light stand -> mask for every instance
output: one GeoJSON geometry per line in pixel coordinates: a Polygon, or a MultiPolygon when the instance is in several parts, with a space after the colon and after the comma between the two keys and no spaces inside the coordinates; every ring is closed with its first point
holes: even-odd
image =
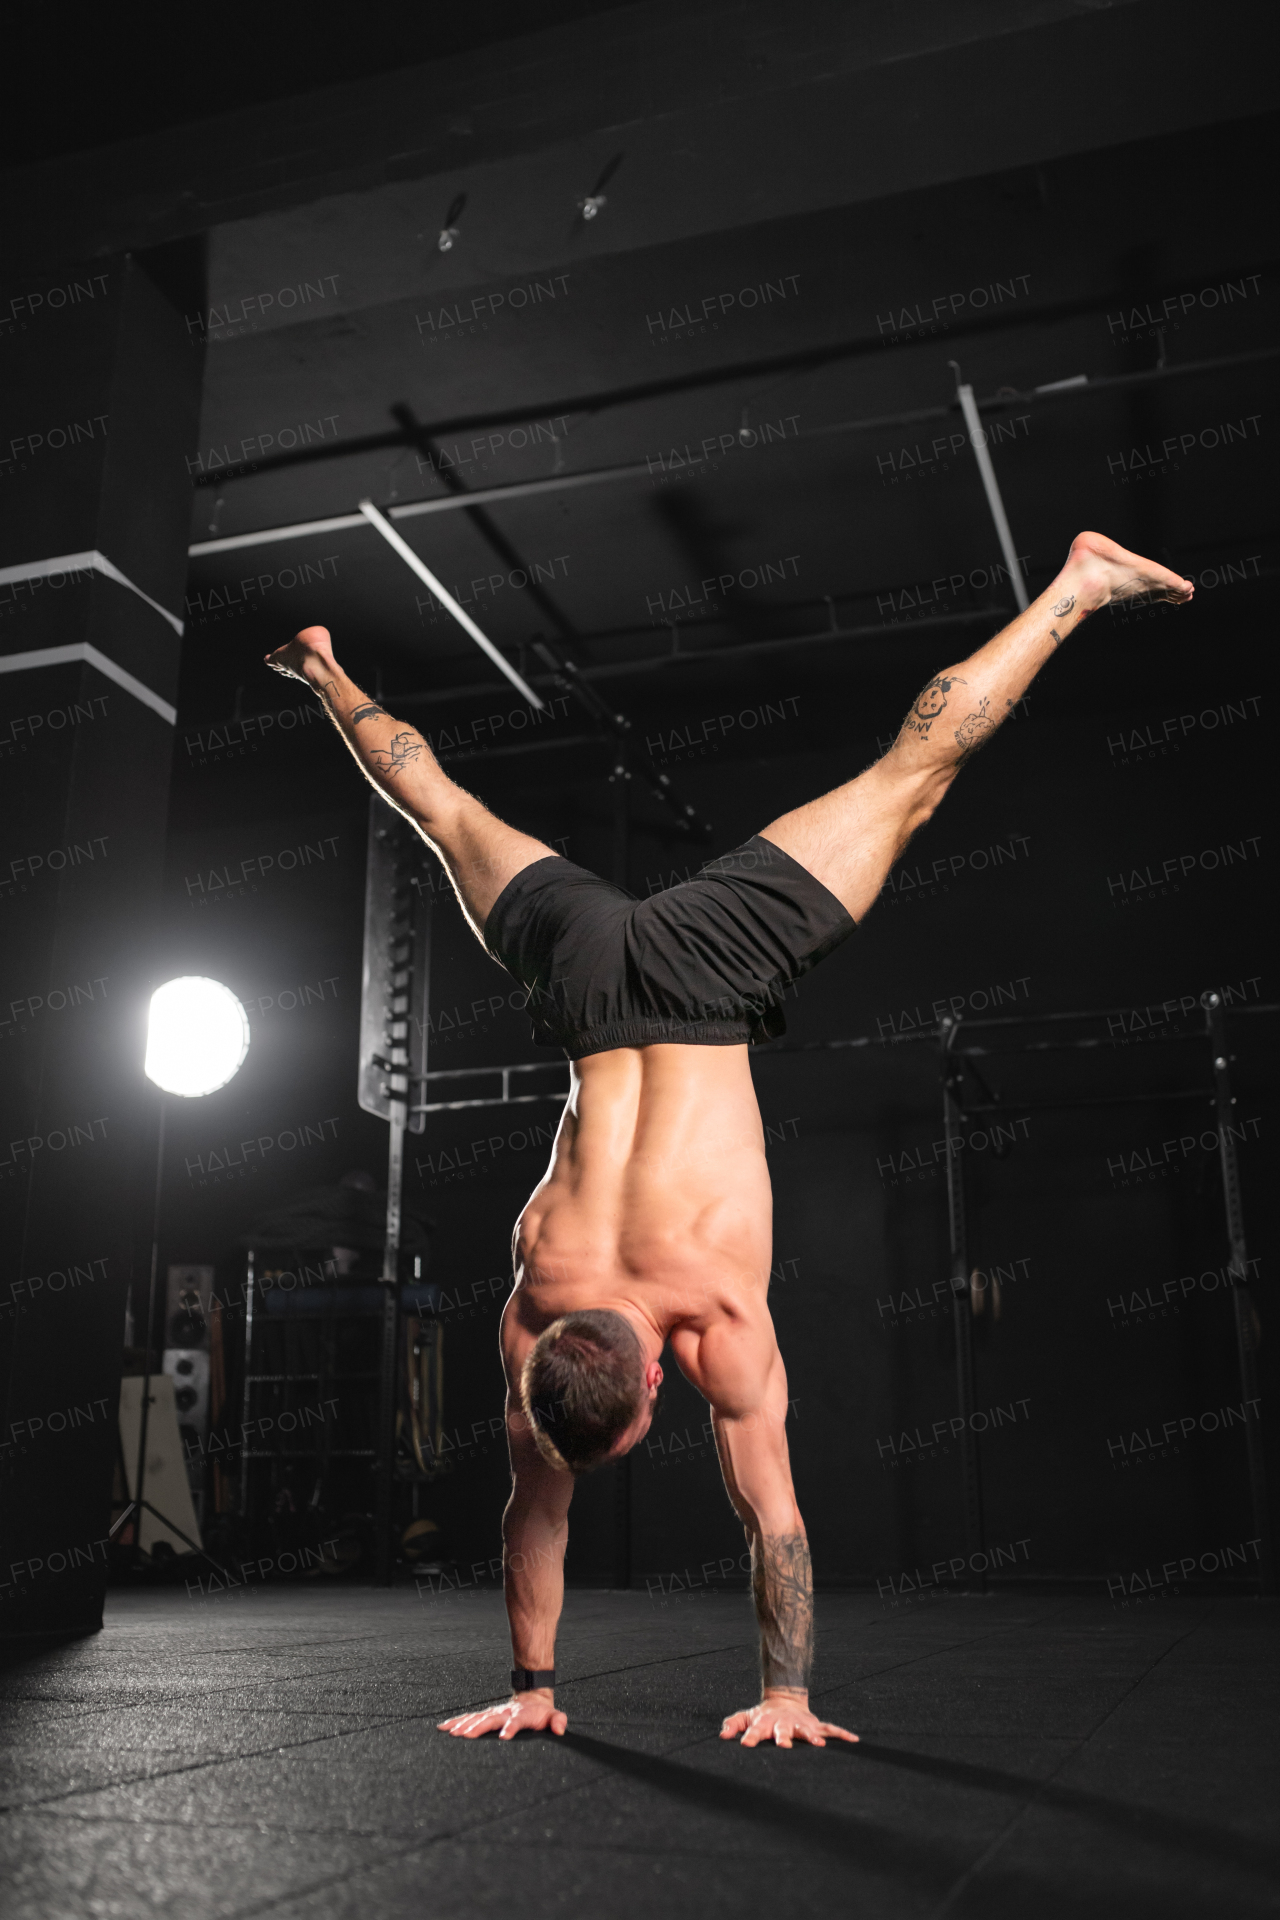
{"type": "Polygon", "coordinates": [[[164,1152],[166,1125],[166,1096],[160,1095],[155,1193],[147,1311],[143,1332],[143,1366],[139,1442],[134,1493],[110,1527],[107,1538],[113,1538],[133,1516],[136,1529],[135,1551],[141,1552],[141,1529],[143,1512],[148,1513],[193,1551],[202,1554],[225,1580],[231,1577],[204,1549],[145,1497],[146,1468],[151,1378],[151,1344],[157,1284],[164,1152]]]}
{"type": "Polygon", "coordinates": [[[108,1539],[114,1538],[131,1517],[135,1522],[135,1551],[141,1553],[142,1519],[148,1513],[193,1552],[201,1554],[225,1580],[231,1576],[202,1547],[146,1498],[146,1471],[151,1379],[151,1350],[158,1276],[166,1121],[166,1096],[172,1093],[195,1099],[218,1090],[232,1079],[248,1053],[249,1031],[245,1010],[230,989],[208,978],[188,976],[171,980],[151,995],[144,1071],[160,1091],[152,1241],[144,1342],[137,1467],[133,1493],[109,1528],[108,1539]]]}

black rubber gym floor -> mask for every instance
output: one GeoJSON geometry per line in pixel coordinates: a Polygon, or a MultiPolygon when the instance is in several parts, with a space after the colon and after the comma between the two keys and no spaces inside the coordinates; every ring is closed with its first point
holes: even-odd
{"type": "Polygon", "coordinates": [[[435,1731],[439,1717],[502,1694],[509,1657],[500,1594],[481,1591],[425,1602],[412,1593],[305,1588],[197,1599],[173,1590],[113,1594],[102,1634],[52,1649],[9,1651],[4,1681],[3,1862],[5,1919],[243,1916],[684,1916],[818,1910],[889,1920],[902,1916],[1223,1916],[1280,1909],[1280,1746],[1276,1696],[1279,1607],[1268,1601],[1179,1599],[1116,1611],[1104,1599],[950,1598],[889,1607],[866,1595],[820,1595],[815,1699],[821,1713],[862,1733],[859,1748],[750,1752],[716,1738],[721,1715],[754,1698],[754,1637],[747,1596],[708,1593],[660,1603],[636,1593],[570,1593],[561,1634],[559,1700],[570,1715],[570,1734],[464,1744],[435,1731]]]}

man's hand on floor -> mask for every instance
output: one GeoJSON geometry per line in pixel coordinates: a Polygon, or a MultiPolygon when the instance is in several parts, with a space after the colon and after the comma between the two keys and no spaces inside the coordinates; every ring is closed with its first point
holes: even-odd
{"type": "Polygon", "coordinates": [[[727,1740],[739,1737],[744,1746],[753,1747],[770,1740],[780,1748],[790,1749],[795,1740],[822,1748],[829,1737],[857,1743],[859,1736],[837,1725],[819,1720],[809,1711],[806,1694],[767,1691],[761,1704],[751,1709],[728,1716],[723,1722],[720,1737],[727,1740]]]}
{"type": "Polygon", "coordinates": [[[474,1739],[495,1731],[501,1740],[510,1740],[521,1730],[549,1730],[561,1736],[567,1729],[567,1714],[555,1708],[553,1696],[548,1689],[535,1689],[513,1696],[510,1700],[482,1709],[453,1717],[437,1724],[439,1730],[448,1732],[455,1737],[474,1739]]]}

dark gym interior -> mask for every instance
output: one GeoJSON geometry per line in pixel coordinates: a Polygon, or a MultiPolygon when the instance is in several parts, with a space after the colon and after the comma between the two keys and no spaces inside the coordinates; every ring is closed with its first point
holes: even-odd
{"type": "Polygon", "coordinates": [[[1280,567],[1270,449],[1279,351],[1267,204],[1278,122],[1269,8],[1166,0],[488,2],[316,19],[233,4],[196,26],[153,8],[84,28],[24,9],[2,161],[0,743],[4,783],[0,1344],[6,1912],[24,1916],[727,1913],[760,1898],[875,1917],[1275,1912],[1275,1267],[1276,987],[1268,949],[1269,598],[1280,567]],[[521,990],[477,942],[433,853],[390,827],[312,693],[262,663],[300,627],[324,624],[347,671],[499,816],[644,899],[885,754],[922,683],[1007,625],[1089,527],[1193,579],[1194,603],[1106,608],[1055,658],[899,862],[857,934],[787,997],[785,1035],[751,1051],[775,1200],[770,1304],[789,1378],[788,1445],[818,1592],[814,1701],[862,1742],[783,1754],[720,1743],[719,1720],[757,1681],[748,1565],[702,1399],[670,1364],[649,1436],[574,1493],[557,1691],[568,1734],[452,1742],[435,1722],[501,1695],[509,1666],[499,1525],[510,1481],[497,1344],[516,1217],[547,1165],[569,1075],[534,1039],[521,990]],[[240,1069],[203,1098],[162,1093],[143,1072],[152,991],[194,975],[229,988],[248,1024],[240,1069]],[[398,1236],[388,1249],[389,1096],[368,1023],[393,924],[411,954],[410,1104],[398,1236]]]}

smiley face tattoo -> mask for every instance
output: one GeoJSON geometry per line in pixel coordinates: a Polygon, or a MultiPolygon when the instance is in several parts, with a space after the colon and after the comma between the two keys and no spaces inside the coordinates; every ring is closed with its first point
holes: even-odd
{"type": "Polygon", "coordinates": [[[947,697],[954,686],[967,684],[958,676],[936,676],[922,691],[905,721],[903,730],[927,738],[933,723],[947,706],[947,697]]]}

